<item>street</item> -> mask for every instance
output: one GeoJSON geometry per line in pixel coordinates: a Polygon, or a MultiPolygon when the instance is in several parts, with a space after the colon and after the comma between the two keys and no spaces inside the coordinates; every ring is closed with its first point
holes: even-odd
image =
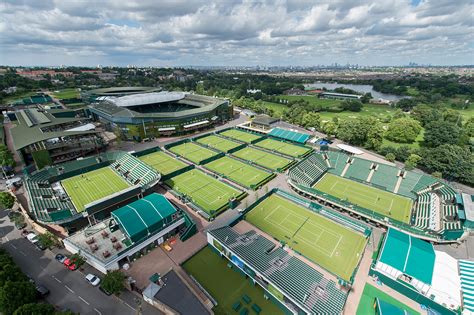
{"type": "MultiPolygon", "coordinates": [[[[24,273],[34,279],[37,284],[43,285],[49,289],[50,293],[46,299],[50,303],[56,306],[60,309],[67,309],[79,314],[138,314],[137,309],[141,300],[141,314],[160,314],[160,312],[153,307],[140,299],[130,292],[126,291],[119,298],[115,296],[107,296],[96,287],[94,287],[85,280],[85,274],[78,270],[74,271],[70,271],[63,265],[55,260],[55,254],[49,250],[41,251],[26,239],[22,237],[19,231],[15,229],[13,225],[10,221],[5,210],[0,210],[0,227],[1,247],[7,250],[24,273]]],[[[85,266],[86,270],[93,270],[89,266],[85,266]]],[[[95,271],[95,274],[102,276],[99,272],[95,271]]],[[[66,253],[63,249],[62,253],[66,253]]]]}

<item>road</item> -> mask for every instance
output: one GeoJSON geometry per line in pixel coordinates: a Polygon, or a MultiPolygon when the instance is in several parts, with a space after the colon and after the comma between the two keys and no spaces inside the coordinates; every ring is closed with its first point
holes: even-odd
{"type": "MultiPolygon", "coordinates": [[[[106,314],[138,314],[137,308],[138,308],[137,300],[135,295],[127,291],[122,294],[120,298],[115,296],[107,296],[96,287],[91,286],[85,279],[85,275],[80,270],[70,271],[54,259],[55,254],[49,250],[42,251],[38,249],[26,239],[22,237],[18,230],[16,230],[10,221],[5,210],[0,210],[0,232],[1,242],[0,246],[8,251],[23,272],[33,278],[37,284],[43,285],[51,291],[46,300],[61,309],[68,309],[79,314],[93,314],[97,315],[106,314]]],[[[160,312],[145,302],[142,302],[141,310],[141,314],[160,314],[160,312]]]]}

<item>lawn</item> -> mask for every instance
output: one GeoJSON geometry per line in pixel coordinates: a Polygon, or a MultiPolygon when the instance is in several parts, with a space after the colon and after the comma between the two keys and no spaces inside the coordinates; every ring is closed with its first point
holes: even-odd
{"type": "Polygon", "coordinates": [[[100,169],[89,172],[66,179],[62,181],[62,186],[71,199],[78,212],[82,212],[87,204],[105,197],[129,187],[129,184],[109,167],[105,167],[100,169]]]}
{"type": "Polygon", "coordinates": [[[376,315],[373,307],[375,298],[379,298],[379,299],[406,310],[408,311],[410,315],[419,315],[420,313],[416,311],[384,292],[369,284],[366,284],[363,291],[357,310],[356,315],[376,315]]]}
{"type": "Polygon", "coordinates": [[[279,171],[283,170],[289,166],[292,162],[292,160],[264,151],[249,147],[247,147],[233,153],[233,155],[240,158],[272,170],[279,171]]]}
{"type": "Polygon", "coordinates": [[[251,143],[255,141],[256,140],[261,138],[261,136],[251,133],[235,129],[231,129],[220,133],[220,135],[221,135],[247,143],[251,143]]]}
{"type": "Polygon", "coordinates": [[[239,197],[243,195],[243,192],[226,184],[211,176],[210,176],[199,170],[194,169],[174,177],[166,181],[167,186],[168,185],[174,190],[184,195],[200,208],[211,216],[214,216],[226,209],[230,199],[239,197]]]}
{"type": "Polygon", "coordinates": [[[311,148],[296,145],[268,138],[258,142],[254,145],[260,147],[270,150],[278,152],[285,155],[293,157],[300,157],[311,151],[311,148]]]}
{"type": "Polygon", "coordinates": [[[246,220],[261,230],[275,238],[286,243],[293,249],[314,262],[345,280],[350,281],[352,275],[359,262],[367,241],[363,235],[349,228],[335,222],[278,195],[271,195],[246,214],[246,220]]]}
{"type": "Polygon", "coordinates": [[[322,107],[323,108],[338,107],[342,102],[341,100],[331,99],[321,99],[316,96],[301,96],[283,95],[279,95],[277,96],[279,99],[283,99],[291,101],[300,100],[304,100],[308,102],[312,105],[318,105],[322,107]]]}
{"type": "Polygon", "coordinates": [[[62,99],[79,98],[80,96],[80,94],[78,90],[74,88],[69,88],[71,89],[65,89],[53,92],[53,97],[58,99],[62,99]]]}
{"type": "Polygon", "coordinates": [[[196,142],[207,146],[223,152],[227,152],[231,150],[236,148],[242,144],[225,138],[214,135],[210,135],[205,137],[197,139],[196,142]]]}
{"type": "Polygon", "coordinates": [[[139,159],[156,170],[163,176],[167,175],[173,172],[184,168],[188,166],[187,164],[161,151],[158,151],[139,157],[139,159]]]}
{"type": "Polygon", "coordinates": [[[214,151],[201,146],[195,143],[191,142],[185,142],[185,143],[169,148],[169,152],[170,151],[196,164],[200,164],[204,160],[212,157],[220,153],[214,151]]]}
{"type": "Polygon", "coordinates": [[[217,302],[218,304],[213,310],[215,314],[240,314],[232,309],[232,305],[239,300],[243,306],[241,308],[246,307],[251,315],[256,314],[250,308],[253,303],[257,304],[262,310],[260,315],[275,315],[284,314],[281,309],[271,302],[264,298],[264,290],[257,285],[253,284],[240,273],[229,268],[227,259],[221,257],[216,253],[212,251],[209,247],[205,247],[182,265],[187,273],[193,276],[217,302]],[[247,305],[242,299],[243,294],[251,298],[251,304],[247,305]]]}
{"type": "Polygon", "coordinates": [[[216,173],[223,175],[233,181],[244,186],[252,189],[258,187],[262,182],[266,182],[273,174],[235,159],[226,156],[219,159],[211,162],[205,165],[205,167],[216,173]]]}
{"type": "Polygon", "coordinates": [[[327,173],[321,179],[314,187],[321,192],[326,193],[356,205],[401,222],[410,223],[410,216],[412,205],[412,200],[408,198],[367,185],[331,174],[327,173]]]}

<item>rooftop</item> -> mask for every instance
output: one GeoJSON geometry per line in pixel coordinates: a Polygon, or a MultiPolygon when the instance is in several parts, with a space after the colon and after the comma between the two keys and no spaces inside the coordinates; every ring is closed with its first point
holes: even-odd
{"type": "Polygon", "coordinates": [[[109,96],[108,101],[120,107],[125,107],[140,106],[150,104],[179,101],[184,98],[186,94],[183,92],[170,92],[165,91],[161,92],[145,93],[129,95],[113,98],[109,96]]]}

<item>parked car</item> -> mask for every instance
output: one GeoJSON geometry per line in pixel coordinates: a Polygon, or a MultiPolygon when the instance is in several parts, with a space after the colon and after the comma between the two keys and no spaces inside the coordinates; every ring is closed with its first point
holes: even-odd
{"type": "Polygon", "coordinates": [[[36,288],[37,293],[38,297],[45,297],[50,293],[49,289],[42,285],[37,285],[36,288]]]}
{"type": "Polygon", "coordinates": [[[41,250],[45,250],[47,247],[43,245],[43,243],[41,241],[37,240],[37,241],[33,243],[41,250]]]}
{"type": "Polygon", "coordinates": [[[33,232],[30,231],[25,229],[21,231],[21,235],[26,238],[27,236],[28,235],[33,232]]]}
{"type": "Polygon", "coordinates": [[[67,258],[66,256],[60,253],[58,253],[55,257],[56,260],[61,263],[65,263],[64,262],[67,258]]]}
{"type": "Polygon", "coordinates": [[[19,223],[15,223],[15,228],[19,230],[25,229],[24,228],[28,225],[24,222],[17,222],[19,223]]]}
{"type": "Polygon", "coordinates": [[[66,258],[63,263],[69,270],[73,271],[77,269],[78,267],[76,263],[72,260],[70,258],[66,258]]]}
{"type": "Polygon", "coordinates": [[[21,215],[20,213],[16,211],[10,210],[7,215],[8,215],[9,219],[12,220],[14,220],[12,219],[21,215]]]}
{"type": "Polygon", "coordinates": [[[101,282],[100,278],[93,274],[87,274],[85,278],[91,285],[96,286],[101,282]]]}
{"type": "Polygon", "coordinates": [[[26,237],[30,242],[34,244],[34,243],[38,242],[38,240],[37,235],[33,232],[32,232],[27,235],[26,236],[26,237]]]}
{"type": "Polygon", "coordinates": [[[112,293],[108,291],[104,288],[101,286],[99,286],[99,290],[108,296],[110,296],[112,293]]]}

